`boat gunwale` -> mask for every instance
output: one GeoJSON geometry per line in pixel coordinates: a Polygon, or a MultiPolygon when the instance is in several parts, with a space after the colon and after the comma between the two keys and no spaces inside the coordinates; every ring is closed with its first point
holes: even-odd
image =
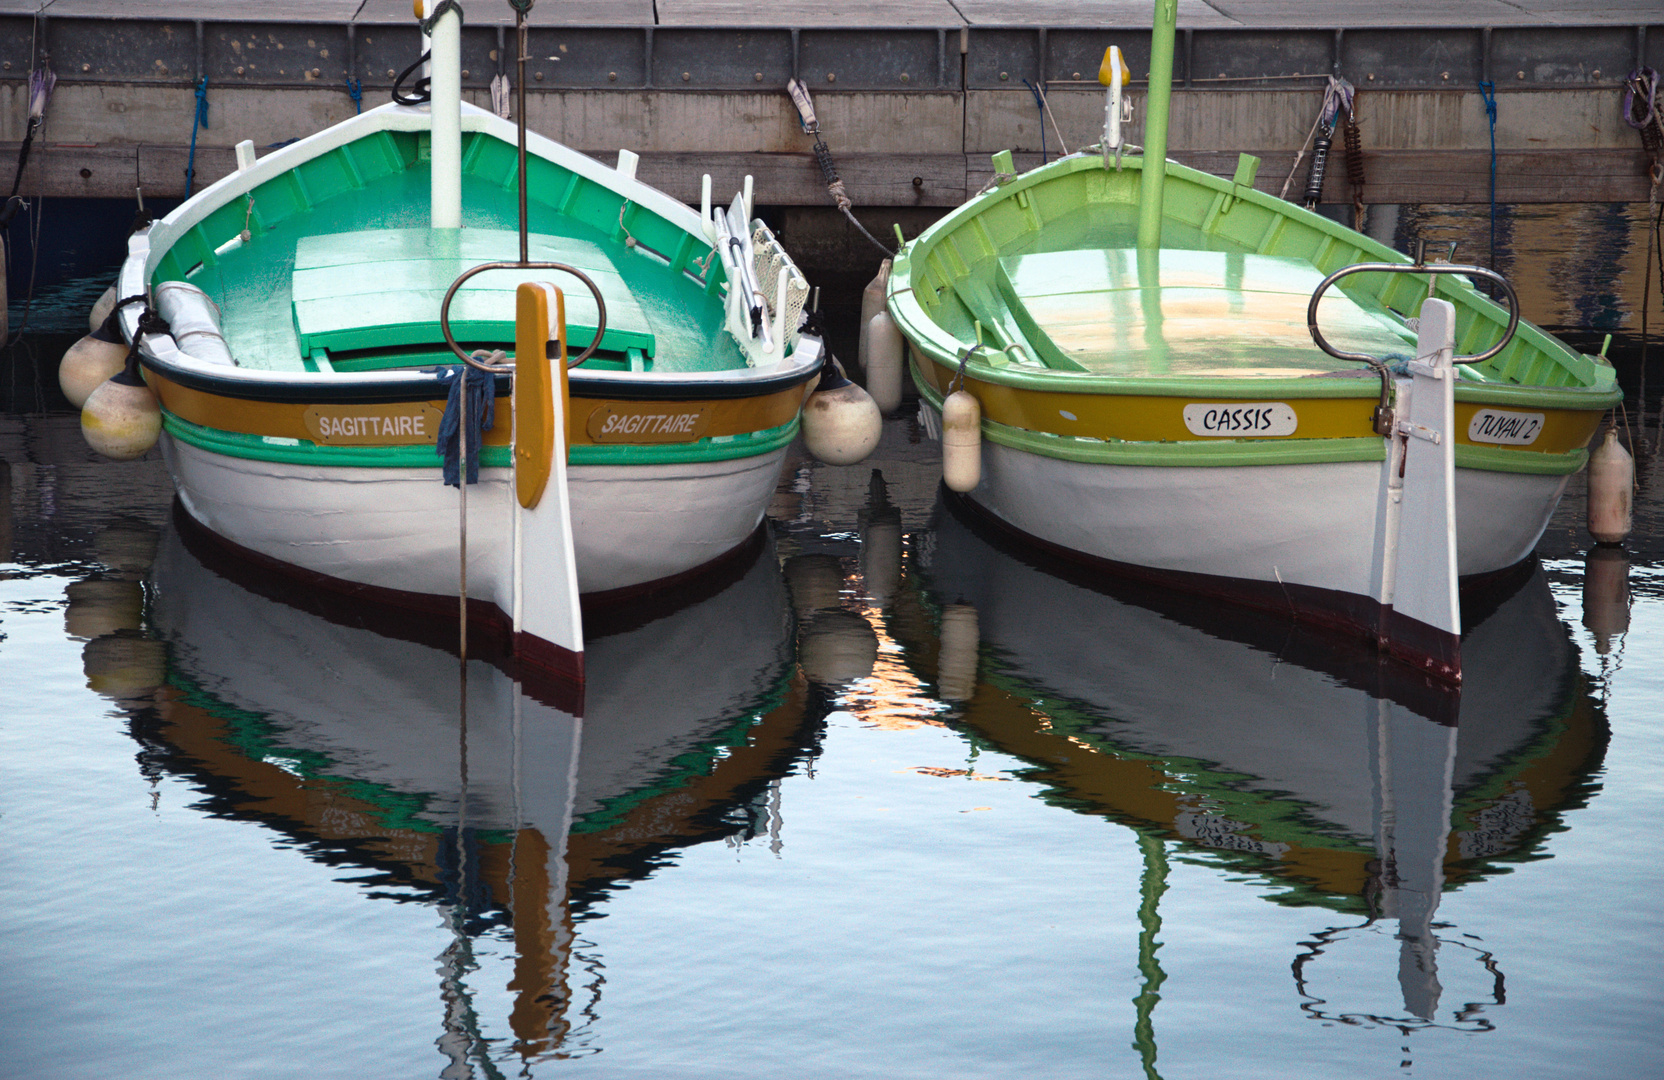
{"type": "MultiPolygon", "coordinates": [[[[293,376],[280,380],[238,378],[220,373],[239,370],[218,365],[169,365],[141,352],[140,361],[156,374],[189,389],[237,399],[289,403],[299,402],[380,404],[445,398],[449,383],[441,381],[441,371],[455,370],[457,366],[326,375],[311,373],[266,373],[293,376]],[[359,375],[381,375],[375,380],[359,379],[359,375]]],[[[621,400],[679,401],[718,400],[766,396],[803,384],[819,375],[820,351],[817,344],[800,350],[804,361],[784,371],[746,368],[747,378],[722,378],[720,373],[666,373],[655,378],[650,373],[588,373],[579,368],[569,368],[570,396],[575,398],[621,400]]],[[[513,377],[506,373],[495,376],[495,397],[509,397],[513,377]]],[[[815,340],[806,336],[801,341],[806,346],[815,340]]]]}
{"type": "MultiPolygon", "coordinates": [[[[1070,462],[1137,467],[1258,467],[1385,460],[1385,440],[1378,436],[1160,441],[1109,440],[1033,430],[982,417],[982,434],[987,440],[1011,449],[1070,462]]],[[[1559,453],[1459,443],[1455,447],[1457,469],[1536,475],[1568,476],[1582,470],[1590,456],[1586,447],[1559,453]]],[[[940,414],[944,395],[915,373],[915,382],[922,404],[940,414]]]]}
{"type": "MultiPolygon", "coordinates": [[[[927,312],[913,290],[914,260],[926,258],[942,243],[998,202],[1074,174],[1103,168],[1099,156],[1080,152],[1043,165],[971,199],[943,216],[906,244],[894,260],[886,289],[887,307],[912,347],[937,362],[958,368],[965,344],[927,312]]],[[[1320,374],[1297,377],[1207,376],[1157,378],[1062,371],[1050,368],[990,364],[974,353],[966,366],[966,376],[1013,387],[1082,394],[1129,393],[1158,396],[1213,396],[1248,399],[1268,395],[1308,397],[1376,397],[1379,387],[1343,388],[1320,374]]],[[[1539,328],[1522,320],[1515,335],[1583,385],[1551,386],[1535,383],[1457,381],[1457,400],[1517,406],[1544,402],[1544,395],[1562,395],[1560,407],[1607,410],[1623,399],[1614,368],[1606,358],[1578,353],[1539,328]],[[1572,365],[1579,361],[1591,366],[1588,379],[1579,375],[1572,365]]],[[[1411,266],[1410,258],[1367,236],[1295,204],[1168,159],[1166,174],[1227,199],[1244,201],[1367,252],[1377,260],[1411,266]]],[[[1438,295],[1468,310],[1471,317],[1503,323],[1502,309],[1469,286],[1441,281],[1438,295]]],[[[1121,165],[1141,172],[1142,157],[1128,157],[1121,165]]]]}
{"type": "MultiPolygon", "coordinates": [[[[432,130],[428,109],[387,103],[282,147],[208,186],[147,228],[132,235],[118,278],[120,296],[150,295],[150,280],[163,258],[188,231],[230,202],[310,162],[380,132],[423,133],[432,130]]],[[[353,401],[402,400],[405,394],[435,395],[444,367],[338,372],[277,371],[207,363],[180,349],[170,336],[146,335],[138,352],[143,365],[177,381],[189,380],[230,396],[293,401],[306,394],[353,401]]],[[[572,368],[573,394],[586,397],[579,384],[595,384],[595,393],[616,398],[665,399],[736,397],[775,392],[783,385],[806,381],[819,370],[820,349],[797,349],[770,366],[748,366],[713,372],[587,372],[572,368]]],[[[696,243],[714,251],[701,228],[697,212],[662,191],[535,132],[527,132],[527,152],[618,195],[692,237],[696,243]]],[[[513,123],[463,101],[461,132],[492,137],[512,147],[519,137],[513,123]]],[[[139,307],[131,304],[117,312],[121,328],[129,343],[138,332],[139,307]]],[[[714,261],[706,273],[721,273],[714,261]]]]}

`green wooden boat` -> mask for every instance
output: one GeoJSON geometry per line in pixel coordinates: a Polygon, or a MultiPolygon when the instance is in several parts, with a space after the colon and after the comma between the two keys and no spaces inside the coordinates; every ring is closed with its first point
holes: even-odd
{"type": "MultiPolygon", "coordinates": [[[[132,238],[118,294],[144,298],[169,326],[142,325],[137,302],[116,313],[162,410],[161,445],[186,512],[251,558],[287,568],[314,585],[440,614],[457,610],[459,578],[472,582],[472,614],[521,632],[543,598],[564,591],[565,567],[541,548],[527,478],[569,496],[577,592],[605,597],[656,586],[702,569],[744,545],[759,526],[824,350],[799,324],[808,284],[750,206],[750,186],[728,206],[697,211],[634,178],[635,155],[621,150],[616,166],[602,163],[460,101],[459,18],[452,6],[434,28],[433,102],[385,105],[257,159],[249,143],[238,148],[239,169],[132,238]],[[495,424],[483,432],[480,482],[465,506],[467,567],[462,570],[458,493],[443,485],[436,440],[459,353],[499,349],[495,424]],[[517,339],[517,297],[538,280],[564,289],[564,315],[549,326],[578,357],[569,372],[542,331],[517,339]],[[538,372],[554,402],[537,424],[510,385],[538,372]],[[459,280],[480,263],[520,263],[459,280]]],[[[573,656],[557,655],[553,665],[578,670],[573,656]]]]}
{"type": "Polygon", "coordinates": [[[1009,153],[994,156],[999,181],[903,246],[887,282],[887,314],[907,342],[927,429],[941,433],[944,403],[958,389],[974,420],[949,419],[945,454],[966,454],[966,498],[1004,526],[1073,557],[1362,633],[1437,675],[1460,678],[1454,574],[1470,579],[1498,572],[1529,556],[1606,410],[1621,400],[1612,367],[1521,321],[1510,338],[1511,314],[1472,286],[1480,268],[1426,267],[1326,218],[1252,189],[1257,161],[1244,155],[1233,179],[1212,176],[1163,159],[1173,34],[1171,3],[1158,2],[1145,154],[1124,155],[1108,142],[1014,177],[1009,153]],[[1452,305],[1451,379],[1430,378],[1420,401],[1436,409],[1441,388],[1454,387],[1437,460],[1404,478],[1399,458],[1434,446],[1411,437],[1411,368],[1431,363],[1439,345],[1417,347],[1423,305],[1429,296],[1452,305]],[[1446,513],[1405,517],[1432,539],[1399,545],[1399,486],[1420,476],[1446,513]],[[1454,570],[1397,566],[1406,548],[1432,550],[1454,570]],[[1434,594],[1431,612],[1404,594],[1423,585],[1434,594]],[[1325,280],[1362,263],[1379,268],[1325,280]]]}

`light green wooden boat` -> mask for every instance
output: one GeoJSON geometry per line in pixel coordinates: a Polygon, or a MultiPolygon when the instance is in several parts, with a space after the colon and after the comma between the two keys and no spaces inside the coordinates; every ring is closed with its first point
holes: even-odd
{"type": "MultiPolygon", "coordinates": [[[[1422,304],[1431,295],[1454,306],[1454,405],[1445,448],[1454,452],[1453,562],[1464,579],[1496,573],[1529,556],[1604,413],[1621,399],[1612,367],[1523,322],[1495,355],[1478,360],[1511,330],[1509,313],[1456,274],[1410,273],[1411,259],[1333,221],[1253,189],[1257,160],[1244,155],[1232,180],[1166,162],[1162,169],[1172,42],[1172,5],[1159,1],[1145,155],[1122,156],[1095,147],[1014,177],[1009,153],[994,156],[999,181],[903,246],[887,282],[887,313],[907,343],[927,429],[939,433],[945,399],[957,388],[976,400],[966,497],[998,522],[1050,548],[1112,568],[1298,615],[1386,640],[1394,604],[1381,547],[1393,550],[1387,459],[1407,438],[1390,420],[1377,430],[1377,407],[1407,396],[1422,304]],[[1315,343],[1309,311],[1334,351],[1376,358],[1374,365],[1338,360],[1315,343]],[[1327,277],[1361,263],[1384,270],[1343,276],[1316,301],[1327,277]]],[[[1431,671],[1456,676],[1455,615],[1447,614],[1435,640],[1409,646],[1431,671]]]]}

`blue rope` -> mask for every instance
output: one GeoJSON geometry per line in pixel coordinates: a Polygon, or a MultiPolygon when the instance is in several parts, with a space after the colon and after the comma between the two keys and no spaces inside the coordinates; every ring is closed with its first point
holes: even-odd
{"type": "Polygon", "coordinates": [[[1044,100],[1039,89],[1026,78],[1021,81],[1028,88],[1035,99],[1039,115],[1042,156],[1042,164],[1047,164],[1047,142],[1046,138],[1044,100]]]}
{"type": "Polygon", "coordinates": [[[191,195],[194,184],[194,156],[199,128],[207,127],[207,112],[208,108],[207,95],[208,78],[204,74],[197,83],[195,92],[196,100],[196,107],[194,115],[190,151],[186,173],[186,198],[191,195]]]}
{"type": "Polygon", "coordinates": [[[484,430],[490,430],[494,425],[495,382],[493,374],[473,367],[459,365],[440,370],[437,374],[440,384],[448,388],[446,405],[439,428],[436,453],[442,460],[442,478],[445,485],[460,487],[461,462],[460,458],[461,396],[465,385],[468,396],[468,456],[466,471],[467,482],[471,484],[478,482],[480,452],[484,430]]]}
{"type": "Polygon", "coordinates": [[[362,110],[362,81],[348,76],[346,82],[349,94],[355,105],[355,112],[361,114],[362,110]]]}
{"type": "Polygon", "coordinates": [[[1495,139],[1495,132],[1497,113],[1494,81],[1480,81],[1478,85],[1484,101],[1489,123],[1490,141],[1490,184],[1489,188],[1490,230],[1489,257],[1492,269],[1496,267],[1496,173],[1497,163],[1495,139]]]}

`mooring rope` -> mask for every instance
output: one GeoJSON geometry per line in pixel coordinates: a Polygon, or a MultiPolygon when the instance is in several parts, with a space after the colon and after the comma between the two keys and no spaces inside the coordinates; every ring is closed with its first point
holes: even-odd
{"type": "Polygon", "coordinates": [[[838,209],[854,227],[888,258],[898,254],[871,234],[854,215],[852,209],[853,204],[837,171],[830,149],[824,139],[807,90],[796,78],[788,80],[787,89],[798,111],[802,130],[816,139],[813,150],[830,195],[838,209]]]}
{"type": "Polygon", "coordinates": [[[1496,180],[1497,162],[1495,138],[1497,107],[1494,82],[1481,80],[1478,84],[1485,106],[1489,127],[1490,150],[1489,189],[1489,263],[1494,270],[1496,264],[1496,180]]]}
{"type": "Polygon", "coordinates": [[[1332,135],[1338,118],[1342,110],[1350,111],[1355,93],[1353,86],[1346,80],[1331,75],[1326,77],[1323,101],[1317,117],[1302,146],[1297,153],[1290,171],[1279,194],[1279,198],[1286,200],[1289,189],[1308,148],[1313,146],[1313,161],[1305,193],[1305,201],[1308,208],[1314,207],[1321,192],[1328,151],[1332,143],[1332,135]]]}
{"type": "Polygon", "coordinates": [[[187,198],[192,194],[194,183],[194,157],[199,129],[208,127],[208,103],[207,98],[208,78],[204,74],[197,82],[195,92],[196,101],[188,162],[186,172],[186,183],[185,194],[187,198]]]}

